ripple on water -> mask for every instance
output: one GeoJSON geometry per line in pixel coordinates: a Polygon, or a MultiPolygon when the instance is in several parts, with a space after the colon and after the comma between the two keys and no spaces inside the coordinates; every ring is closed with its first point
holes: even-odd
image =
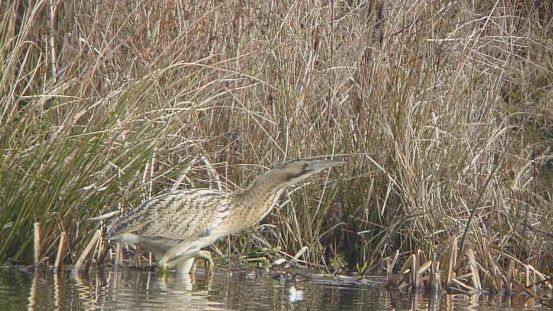
{"type": "Polygon", "coordinates": [[[500,310],[506,308],[513,310],[532,307],[536,310],[550,310],[541,306],[542,301],[519,297],[470,297],[462,295],[448,295],[438,296],[403,293],[374,288],[366,288],[347,286],[338,286],[332,283],[301,282],[295,283],[279,282],[267,276],[256,277],[240,273],[217,273],[209,287],[199,275],[195,283],[189,278],[183,278],[173,274],[167,280],[160,277],[154,272],[124,269],[92,273],[86,278],[64,271],[57,275],[41,273],[35,274],[12,268],[0,269],[0,310],[18,310],[25,309],[48,310],[73,310],[86,309],[109,310],[303,310],[336,310],[343,309],[366,310],[500,310]]]}
{"type": "Polygon", "coordinates": [[[32,275],[16,271],[13,269],[0,269],[0,310],[19,310],[18,306],[27,306],[28,300],[29,288],[32,282],[32,275]]]}
{"type": "Polygon", "coordinates": [[[171,277],[166,280],[160,277],[154,272],[122,269],[117,271],[110,271],[106,273],[91,275],[89,281],[73,274],[74,285],[79,291],[80,299],[90,307],[105,309],[130,310],[142,310],[146,309],[155,310],[167,309],[172,310],[220,310],[224,308],[223,303],[210,301],[208,291],[201,289],[202,281],[193,286],[190,279],[184,279],[176,277],[171,277]]]}

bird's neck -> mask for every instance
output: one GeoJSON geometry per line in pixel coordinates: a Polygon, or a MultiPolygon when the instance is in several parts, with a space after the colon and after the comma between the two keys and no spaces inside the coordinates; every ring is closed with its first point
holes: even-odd
{"type": "Polygon", "coordinates": [[[272,209],[276,204],[281,194],[288,185],[277,175],[273,176],[273,175],[264,174],[255,179],[245,190],[236,194],[236,198],[240,203],[241,208],[237,216],[243,217],[245,223],[252,225],[264,218],[272,209]]]}

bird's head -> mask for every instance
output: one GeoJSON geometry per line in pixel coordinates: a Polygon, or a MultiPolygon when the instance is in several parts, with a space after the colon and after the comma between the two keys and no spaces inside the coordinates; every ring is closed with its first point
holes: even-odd
{"type": "Polygon", "coordinates": [[[257,206],[260,208],[254,208],[252,212],[248,212],[247,215],[253,214],[249,220],[258,221],[261,219],[275,206],[278,199],[281,194],[286,188],[295,184],[325,169],[344,164],[346,162],[331,160],[296,160],[274,165],[272,169],[260,175],[243,191],[236,194],[238,202],[245,200],[243,206],[257,206]]]}
{"type": "Polygon", "coordinates": [[[282,179],[282,183],[288,186],[295,184],[311,176],[312,175],[325,169],[344,164],[346,162],[333,160],[296,160],[278,164],[274,166],[272,170],[268,172],[268,173],[276,178],[282,179]]]}

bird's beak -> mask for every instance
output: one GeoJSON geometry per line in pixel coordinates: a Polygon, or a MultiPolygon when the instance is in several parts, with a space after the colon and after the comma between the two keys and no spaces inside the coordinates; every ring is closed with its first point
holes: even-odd
{"type": "Polygon", "coordinates": [[[336,166],[342,165],[346,163],[345,161],[327,160],[313,160],[315,161],[311,161],[306,169],[308,171],[316,172],[324,169],[329,168],[336,166]]]}

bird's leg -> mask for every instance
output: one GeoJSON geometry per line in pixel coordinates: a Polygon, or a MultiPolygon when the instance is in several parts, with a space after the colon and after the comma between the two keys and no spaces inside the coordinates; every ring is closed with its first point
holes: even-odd
{"type": "Polygon", "coordinates": [[[205,271],[206,275],[213,275],[214,265],[214,263],[212,259],[211,254],[209,251],[198,251],[198,257],[199,257],[205,260],[205,271]]]}
{"type": "Polygon", "coordinates": [[[182,261],[176,263],[177,268],[177,272],[180,274],[188,274],[188,273],[192,274],[194,273],[190,270],[193,270],[194,262],[194,258],[187,258],[183,260],[185,261],[179,260],[177,261],[182,261]]]}
{"type": "Polygon", "coordinates": [[[194,258],[192,258],[193,260],[192,267],[191,265],[190,273],[191,275],[195,275],[197,270],[197,263],[194,258]]]}
{"type": "MultiPolygon", "coordinates": [[[[211,255],[209,251],[198,251],[191,254],[185,251],[190,249],[188,245],[176,245],[168,250],[159,261],[158,264],[162,273],[167,272],[170,267],[177,266],[179,273],[190,273],[194,263],[194,257],[197,257],[201,258],[208,262],[209,266],[206,270],[206,274],[212,274],[214,265],[211,255]],[[192,255],[193,257],[188,257],[192,255]]],[[[191,273],[195,273],[195,269],[194,271],[191,273]]]]}
{"type": "Polygon", "coordinates": [[[157,264],[161,272],[165,271],[166,274],[168,272],[170,267],[170,262],[174,260],[178,255],[180,253],[181,245],[177,245],[172,247],[167,251],[164,254],[159,260],[157,264]]]}
{"type": "Polygon", "coordinates": [[[212,259],[211,254],[209,251],[199,251],[197,256],[204,259],[205,271],[205,279],[207,283],[206,285],[210,289],[213,281],[214,271],[214,263],[212,259]]]}

